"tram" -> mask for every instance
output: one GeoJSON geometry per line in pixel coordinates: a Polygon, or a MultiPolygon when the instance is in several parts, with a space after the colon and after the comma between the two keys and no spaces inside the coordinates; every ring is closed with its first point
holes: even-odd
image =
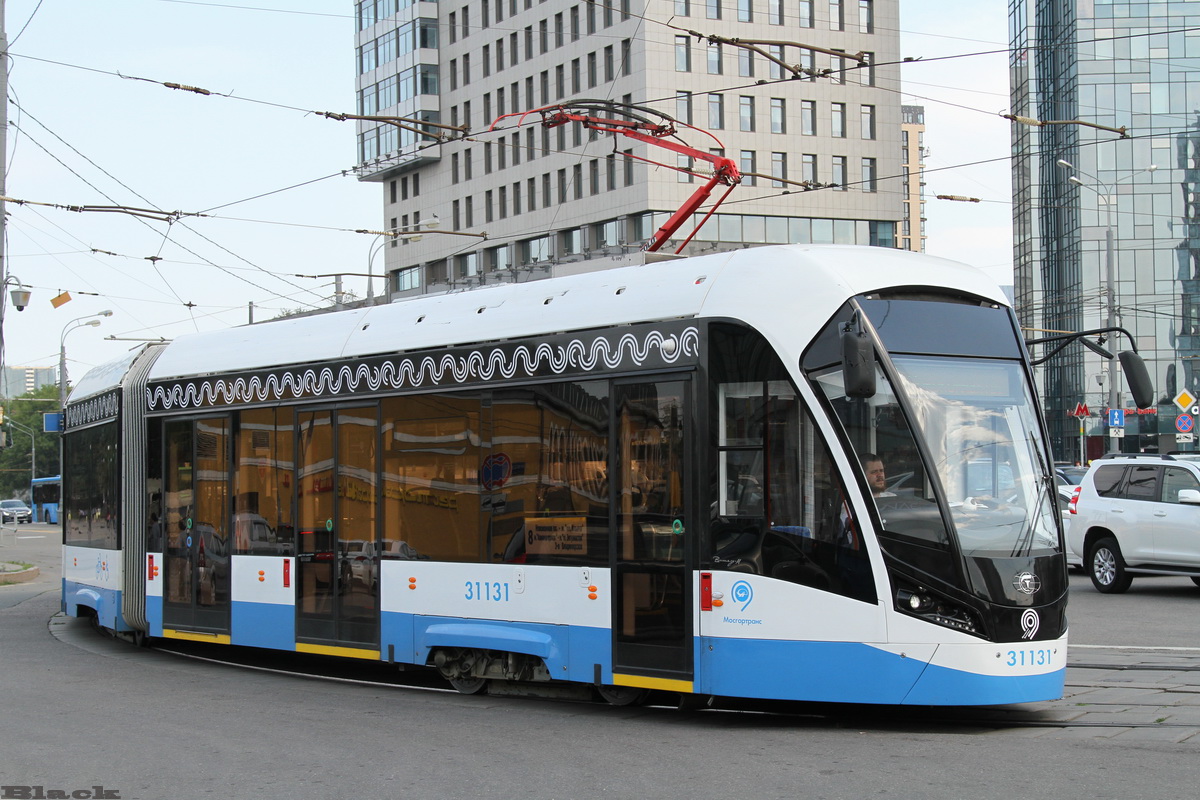
{"type": "Polygon", "coordinates": [[[1060,698],[1067,654],[1067,572],[1047,442],[1017,321],[998,286],[973,267],[899,250],[831,245],[787,245],[756,248],[524,283],[509,283],[189,336],[136,350],[82,378],[67,406],[63,477],[63,610],[119,632],[433,667],[464,693],[539,683],[592,685],[611,703],[637,702],[653,689],[684,695],[881,704],[986,705],[1060,698]]]}

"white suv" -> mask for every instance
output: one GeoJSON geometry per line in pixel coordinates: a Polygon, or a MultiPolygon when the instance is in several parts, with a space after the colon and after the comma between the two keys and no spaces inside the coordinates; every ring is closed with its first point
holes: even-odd
{"type": "Polygon", "coordinates": [[[1069,505],[1067,536],[1070,549],[1080,558],[1095,587],[1103,593],[1119,593],[1128,590],[1134,575],[1166,575],[1187,576],[1200,586],[1200,455],[1133,455],[1115,454],[1094,460],[1069,505]]]}

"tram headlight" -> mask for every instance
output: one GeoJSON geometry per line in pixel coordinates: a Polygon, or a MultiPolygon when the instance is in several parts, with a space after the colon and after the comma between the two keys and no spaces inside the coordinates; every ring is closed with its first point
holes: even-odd
{"type": "Polygon", "coordinates": [[[952,629],[979,636],[985,635],[975,613],[967,607],[920,586],[900,584],[897,588],[895,598],[897,610],[915,617],[952,629]]]}

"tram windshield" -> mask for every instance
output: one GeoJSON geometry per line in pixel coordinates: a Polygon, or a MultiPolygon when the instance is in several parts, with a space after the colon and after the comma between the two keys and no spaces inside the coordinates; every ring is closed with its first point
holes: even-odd
{"type": "Polygon", "coordinates": [[[1059,548],[1058,535],[1036,414],[1019,362],[990,359],[944,358],[921,356],[895,356],[893,360],[903,395],[910,401],[913,423],[925,443],[949,507],[962,553],[967,556],[1015,557],[1059,548]]]}
{"type": "Polygon", "coordinates": [[[840,370],[815,376],[853,441],[883,523],[883,537],[931,549],[948,549],[953,534],[964,557],[1007,558],[1058,551],[1059,541],[1035,411],[1019,362],[996,359],[895,355],[896,386],[877,364],[876,393],[870,398],[847,398],[840,370]],[[930,461],[926,462],[916,441],[922,441],[930,461]],[[939,503],[938,484],[944,494],[939,503]]]}

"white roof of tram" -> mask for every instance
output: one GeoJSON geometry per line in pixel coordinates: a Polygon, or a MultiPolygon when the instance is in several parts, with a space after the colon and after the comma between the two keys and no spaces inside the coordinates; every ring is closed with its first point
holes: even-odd
{"type": "Polygon", "coordinates": [[[975,268],[943,259],[887,248],[834,245],[786,245],[754,248],[517,284],[498,284],[444,294],[413,297],[385,305],[186,335],[170,343],[150,370],[149,380],[250,370],[283,365],[334,360],[658,320],[699,317],[724,317],[746,321],[777,341],[807,341],[848,297],[892,286],[952,287],[1006,304],[1006,300],[994,281],[975,268]]]}

